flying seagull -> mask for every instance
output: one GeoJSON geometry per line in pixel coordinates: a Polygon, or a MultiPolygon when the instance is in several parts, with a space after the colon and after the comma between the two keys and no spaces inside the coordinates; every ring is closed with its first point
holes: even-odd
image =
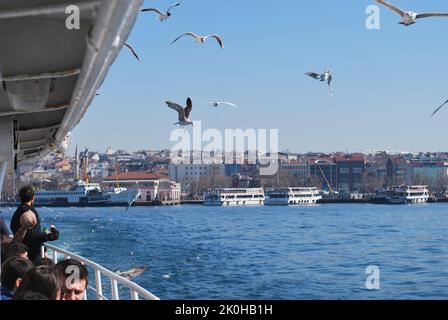
{"type": "Polygon", "coordinates": [[[326,69],[323,74],[313,73],[315,72],[310,72],[304,73],[307,75],[313,78],[322,82],[327,82],[331,95],[333,95],[333,90],[331,86],[331,83],[333,78],[331,74],[331,71],[326,69]]]}
{"type": "Polygon", "coordinates": [[[129,208],[133,205],[141,195],[141,191],[139,191],[134,197],[134,198],[129,201],[127,206],[125,212],[127,212],[129,208]]]}
{"type": "Polygon", "coordinates": [[[136,51],[130,44],[126,42],[124,45],[127,47],[138,61],[141,61],[136,51]]]}
{"type": "Polygon", "coordinates": [[[128,280],[130,280],[134,278],[144,272],[147,271],[147,268],[141,268],[137,267],[139,268],[134,268],[127,271],[122,272],[119,270],[115,271],[116,274],[128,280]]]}
{"type": "Polygon", "coordinates": [[[393,5],[383,0],[375,0],[379,3],[383,5],[398,14],[402,17],[402,21],[398,23],[407,26],[411,25],[415,23],[417,19],[431,17],[448,17],[448,13],[417,13],[410,11],[404,11],[393,5]]]}
{"type": "Polygon", "coordinates": [[[448,104],[448,100],[446,100],[443,104],[434,111],[431,116],[433,116],[439,111],[446,105],[448,104]]]}
{"type": "Polygon", "coordinates": [[[221,48],[225,48],[224,47],[221,37],[219,35],[213,34],[205,36],[200,36],[192,32],[188,32],[180,36],[171,42],[172,45],[174,43],[178,40],[184,36],[188,35],[193,37],[197,43],[203,44],[206,42],[207,38],[209,38],[211,37],[216,39],[219,44],[221,48]]]}
{"type": "Polygon", "coordinates": [[[166,101],[167,106],[172,109],[178,112],[178,120],[180,120],[176,123],[173,124],[176,125],[180,125],[181,127],[191,125],[193,125],[193,121],[189,120],[189,116],[192,110],[193,105],[192,104],[192,99],[188,98],[186,103],[186,107],[184,108],[181,106],[175,103],[168,101],[166,101]]]}
{"type": "Polygon", "coordinates": [[[219,102],[207,102],[207,104],[209,104],[214,107],[219,107],[221,105],[225,105],[233,107],[237,107],[238,106],[234,104],[229,102],[221,102],[217,101],[219,102]]]}
{"type": "Polygon", "coordinates": [[[156,8],[145,8],[140,11],[143,12],[155,12],[159,14],[158,20],[159,19],[162,23],[165,19],[166,20],[172,15],[170,12],[171,9],[180,5],[180,3],[176,3],[169,7],[169,9],[165,12],[163,12],[156,8]]]}

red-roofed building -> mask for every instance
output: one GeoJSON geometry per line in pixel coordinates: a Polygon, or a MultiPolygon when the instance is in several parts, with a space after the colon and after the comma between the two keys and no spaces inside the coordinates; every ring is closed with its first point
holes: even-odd
{"type": "Polygon", "coordinates": [[[128,189],[141,189],[141,197],[135,202],[140,203],[149,203],[153,201],[173,201],[175,202],[180,201],[181,193],[181,188],[180,183],[170,181],[168,177],[149,172],[122,172],[105,178],[102,183],[104,187],[113,187],[115,186],[124,187],[128,189]]]}
{"type": "Polygon", "coordinates": [[[125,183],[131,181],[129,182],[142,181],[147,181],[160,180],[161,178],[160,176],[154,173],[140,172],[122,172],[115,175],[104,178],[104,182],[116,181],[117,180],[125,183]]]}

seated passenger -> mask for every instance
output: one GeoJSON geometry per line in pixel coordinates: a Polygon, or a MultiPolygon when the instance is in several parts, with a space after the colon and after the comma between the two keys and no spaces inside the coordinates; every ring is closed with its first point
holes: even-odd
{"type": "Polygon", "coordinates": [[[14,295],[12,299],[13,300],[23,299],[23,297],[32,293],[38,293],[44,296],[50,300],[61,300],[61,287],[57,272],[53,268],[46,266],[38,266],[40,267],[35,267],[26,273],[19,287],[14,295]]]}
{"type": "Polygon", "coordinates": [[[0,290],[1,296],[1,300],[11,300],[17,289],[20,285],[26,273],[35,266],[26,258],[16,256],[8,259],[3,263],[1,271],[1,284],[0,290]]]}
{"type": "Polygon", "coordinates": [[[61,283],[62,291],[62,300],[85,300],[85,292],[88,285],[88,272],[85,266],[80,262],[74,259],[67,259],[57,263],[56,268],[58,271],[61,283]]]}

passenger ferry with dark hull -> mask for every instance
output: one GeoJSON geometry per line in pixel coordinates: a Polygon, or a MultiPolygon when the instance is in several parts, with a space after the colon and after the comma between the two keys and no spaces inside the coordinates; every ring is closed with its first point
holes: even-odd
{"type": "Polygon", "coordinates": [[[35,206],[46,207],[94,207],[117,206],[128,206],[139,194],[139,190],[129,190],[125,188],[116,188],[102,189],[98,183],[87,183],[83,181],[78,181],[77,185],[71,190],[61,190],[39,191],[35,193],[35,206]]]}
{"type": "Polygon", "coordinates": [[[428,188],[427,184],[422,186],[409,186],[391,187],[387,189],[378,191],[376,196],[369,202],[379,204],[420,204],[427,203],[430,197],[428,188]]]}

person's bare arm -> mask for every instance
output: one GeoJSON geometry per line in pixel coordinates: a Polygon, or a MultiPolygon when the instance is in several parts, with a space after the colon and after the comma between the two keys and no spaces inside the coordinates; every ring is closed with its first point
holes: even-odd
{"type": "Polygon", "coordinates": [[[20,220],[21,226],[19,229],[15,234],[12,240],[13,241],[22,241],[26,234],[28,230],[33,228],[37,223],[37,220],[35,214],[31,211],[27,211],[21,216],[20,220]]]}

